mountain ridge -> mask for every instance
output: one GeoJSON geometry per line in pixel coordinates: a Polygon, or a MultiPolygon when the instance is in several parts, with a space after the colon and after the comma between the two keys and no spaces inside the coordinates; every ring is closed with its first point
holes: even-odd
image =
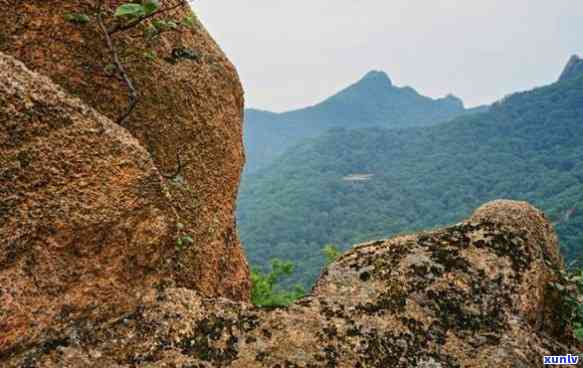
{"type": "Polygon", "coordinates": [[[410,86],[396,87],[387,73],[383,71],[371,70],[357,81],[320,102],[308,107],[277,113],[254,108],[245,110],[245,124],[244,139],[248,156],[246,172],[251,173],[270,164],[273,160],[286,149],[306,138],[315,137],[331,128],[356,128],[380,126],[396,128],[434,125],[475,110],[465,108],[462,100],[451,94],[435,99],[422,95],[410,86]]]}
{"type": "Polygon", "coordinates": [[[557,224],[564,252],[571,260],[582,253],[579,246],[583,241],[583,210],[583,147],[583,73],[579,76],[527,91],[513,94],[496,103],[485,112],[462,116],[437,126],[400,129],[372,128],[331,130],[317,138],[306,140],[281,155],[272,165],[244,180],[239,199],[239,225],[248,256],[254,265],[267,264],[270,258],[290,259],[298,264],[298,277],[294,280],[309,285],[316,276],[324,259],[319,250],[327,243],[335,243],[345,249],[349,244],[458,221],[479,203],[501,197],[530,201],[548,212],[552,219],[563,218],[566,211],[575,215],[557,224]],[[342,180],[356,177],[363,180],[342,180]]]}

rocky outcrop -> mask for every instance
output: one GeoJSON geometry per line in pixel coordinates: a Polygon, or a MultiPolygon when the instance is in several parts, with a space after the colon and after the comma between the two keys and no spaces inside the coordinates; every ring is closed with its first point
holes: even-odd
{"type": "Polygon", "coordinates": [[[76,99],[68,96],[48,79],[32,72],[10,57],[0,54],[0,332],[0,351],[27,342],[49,327],[54,328],[69,318],[110,318],[135,307],[141,289],[161,282],[163,274],[169,271],[167,261],[174,256],[172,244],[176,236],[176,217],[161,177],[145,149],[125,130],[76,99]]]}
{"type": "Polygon", "coordinates": [[[483,206],[467,221],[439,230],[360,245],[340,258],[325,271],[310,295],[290,307],[271,310],[260,309],[223,299],[203,299],[194,291],[181,288],[152,289],[133,312],[100,325],[82,320],[67,327],[59,338],[52,338],[6,360],[7,367],[31,366],[48,367],[408,367],[533,367],[541,365],[542,356],[577,352],[568,325],[559,317],[560,301],[549,286],[562,266],[554,231],[542,213],[523,202],[496,201],[483,206]]]}
{"type": "Polygon", "coordinates": [[[574,79],[579,77],[583,75],[583,60],[577,55],[573,55],[569,60],[567,64],[561,74],[559,80],[562,81],[574,79]]]}
{"type": "MultiPolygon", "coordinates": [[[[244,157],[242,139],[243,92],[235,69],[199,22],[192,17],[192,25],[175,32],[165,32],[153,41],[144,36],[144,26],[113,34],[112,40],[138,92],[139,102],[124,126],[146,151],[157,171],[165,176],[162,184],[169,197],[167,201],[175,213],[174,226],[181,224],[180,233],[175,230],[175,239],[160,246],[175,248],[178,236],[194,242],[184,241],[179,255],[171,261],[176,286],[197,290],[202,295],[209,297],[223,296],[237,300],[248,300],[250,287],[247,264],[235,228],[234,208],[244,157]],[[154,59],[145,55],[158,55],[154,59]]],[[[97,0],[45,1],[0,0],[3,14],[0,18],[0,51],[21,61],[31,70],[48,77],[70,95],[77,96],[87,105],[114,122],[128,107],[128,89],[112,66],[112,57],[96,19],[97,0]],[[69,14],[81,14],[88,17],[88,23],[70,21],[69,14]]],[[[192,14],[188,7],[180,7],[163,14],[163,19],[181,21],[192,14]]],[[[12,223],[9,233],[30,231],[30,226],[22,223],[12,223]]],[[[160,0],[163,9],[175,6],[179,0],[160,0]]],[[[109,11],[104,17],[107,28],[113,27],[114,20],[109,11]]],[[[105,0],[105,9],[121,2],[105,0]]],[[[36,234],[40,242],[47,242],[45,235],[36,234]]],[[[109,194],[108,199],[114,206],[117,199],[109,194]]],[[[61,184],[66,182],[66,177],[55,177],[61,184]]],[[[6,244],[3,232],[0,236],[0,245],[6,244]]],[[[64,163],[74,169],[75,161],[64,163]]],[[[118,176],[127,175],[121,167],[118,176]]],[[[107,222],[102,224],[105,232],[109,226],[107,222]]],[[[78,239],[79,247],[83,247],[83,239],[78,239]]],[[[120,236],[120,244],[127,241],[120,236]]]]}
{"type": "MultiPolygon", "coordinates": [[[[234,208],[244,156],[241,136],[243,93],[235,70],[197,20],[175,32],[162,33],[156,43],[146,43],[142,27],[111,36],[139,93],[139,104],[123,126],[112,123],[127,107],[128,89],[111,66],[111,53],[96,21],[95,8],[97,1],[0,1],[4,13],[0,20],[0,355],[13,354],[61,331],[73,321],[106,321],[135,309],[144,293],[152,287],[182,287],[197,291],[202,296],[248,301],[250,289],[248,267],[235,229],[234,208]],[[88,23],[68,21],[73,13],[87,15],[88,23]],[[154,61],[143,56],[144,51],[155,51],[160,58],[154,61]],[[190,57],[175,59],[179,49],[190,57]]],[[[191,14],[187,6],[163,14],[181,20],[191,14]]],[[[161,1],[164,8],[176,1],[161,1]]],[[[110,12],[105,21],[114,22],[110,12]]]]}

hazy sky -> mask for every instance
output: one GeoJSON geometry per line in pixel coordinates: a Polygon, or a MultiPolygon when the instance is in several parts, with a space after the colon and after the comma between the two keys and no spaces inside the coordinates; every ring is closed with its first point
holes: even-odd
{"type": "Polygon", "coordinates": [[[192,7],[238,69],[246,91],[247,106],[277,111],[282,111],[314,104],[357,80],[371,69],[385,70],[397,86],[409,85],[428,96],[439,97],[452,93],[463,99],[467,106],[489,103],[509,93],[550,83],[556,79],[570,55],[576,53],[583,54],[583,0],[370,0],[366,1],[344,0],[250,0],[244,1],[222,0],[195,0],[192,7]]]}

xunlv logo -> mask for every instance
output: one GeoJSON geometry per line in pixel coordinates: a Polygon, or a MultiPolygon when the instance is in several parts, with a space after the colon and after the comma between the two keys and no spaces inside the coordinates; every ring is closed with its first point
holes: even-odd
{"type": "Polygon", "coordinates": [[[565,356],[544,356],[543,360],[543,364],[546,365],[576,365],[579,361],[579,356],[574,356],[569,354],[565,356]]]}

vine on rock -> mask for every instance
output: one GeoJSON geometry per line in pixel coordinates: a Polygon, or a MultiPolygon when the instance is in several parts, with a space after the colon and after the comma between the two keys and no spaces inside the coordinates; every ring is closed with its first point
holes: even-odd
{"type": "MultiPolygon", "coordinates": [[[[140,96],[138,89],[127,71],[127,63],[132,62],[123,59],[117,46],[120,42],[115,42],[115,37],[127,32],[138,29],[143,30],[142,35],[144,41],[148,48],[143,54],[144,58],[152,62],[156,61],[158,57],[153,47],[162,34],[168,32],[180,32],[186,29],[192,29],[195,25],[195,15],[191,12],[182,19],[178,19],[174,16],[167,16],[174,10],[188,6],[188,0],[174,0],[171,5],[163,7],[159,0],[138,0],[124,1],[112,0],[106,1],[98,0],[96,5],[95,14],[96,21],[112,59],[112,63],[104,67],[106,74],[112,76],[116,75],[123,81],[128,91],[128,104],[114,122],[123,127],[139,102],[140,96]]],[[[176,64],[180,59],[198,60],[200,56],[196,51],[181,47],[176,47],[164,60],[170,64],[176,64]]],[[[67,21],[80,25],[91,23],[92,17],[82,13],[68,13],[63,16],[67,21]]],[[[177,167],[172,173],[166,174],[162,173],[162,176],[168,179],[174,179],[179,176],[183,168],[179,149],[176,154],[177,167]]]]}
{"type": "MultiPolygon", "coordinates": [[[[180,21],[171,18],[165,19],[160,16],[171,11],[188,5],[187,0],[181,0],[171,6],[163,8],[158,0],[143,0],[139,2],[125,2],[117,6],[113,13],[104,7],[104,0],[98,0],[96,14],[98,25],[105,39],[106,44],[111,54],[114,69],[118,71],[128,90],[128,104],[124,112],[117,118],[116,123],[122,126],[134,110],[139,100],[139,94],[134,83],[130,77],[113,40],[116,34],[131,30],[151,20],[144,30],[144,40],[150,44],[164,32],[175,31],[180,31],[182,27],[192,27],[194,23],[194,14],[186,17],[180,21]],[[108,28],[103,16],[113,16],[113,25],[108,28]]],[[[87,17],[81,14],[69,15],[71,21],[87,20],[87,17]]],[[[144,56],[150,60],[155,60],[156,56],[155,51],[145,51],[144,56]]]]}

